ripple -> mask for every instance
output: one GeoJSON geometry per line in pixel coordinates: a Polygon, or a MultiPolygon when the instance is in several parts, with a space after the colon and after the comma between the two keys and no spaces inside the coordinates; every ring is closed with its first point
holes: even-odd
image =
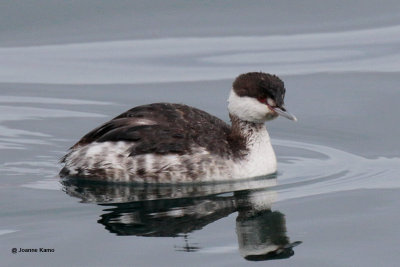
{"type": "MultiPolygon", "coordinates": [[[[52,158],[45,156],[47,157],[42,157],[38,159],[39,161],[22,161],[6,163],[1,164],[0,167],[2,174],[11,175],[9,176],[16,175],[31,176],[36,175],[34,176],[40,175],[41,177],[52,178],[54,179],[54,177],[57,172],[58,168],[57,169],[58,162],[52,158]]],[[[37,182],[43,182],[47,180],[42,180],[37,182]]],[[[57,182],[59,180],[54,180],[57,182]]]]}
{"type": "Polygon", "coordinates": [[[10,230],[4,229],[6,230],[0,230],[0,235],[5,235],[6,234],[18,232],[20,230],[10,230]]]}
{"type": "Polygon", "coordinates": [[[301,50],[293,51],[289,50],[285,51],[258,52],[246,53],[240,53],[202,58],[203,61],[212,63],[229,64],[288,64],[314,62],[320,62],[344,60],[351,58],[361,57],[365,55],[360,51],[354,50],[332,49],[321,50],[319,49],[314,49],[310,50],[301,50]]]}
{"type": "Polygon", "coordinates": [[[279,181],[277,188],[279,192],[279,200],[283,200],[328,193],[360,189],[375,189],[400,188],[400,181],[398,177],[400,173],[400,158],[387,158],[381,157],[374,159],[369,159],[337,149],[325,146],[300,142],[281,140],[276,140],[275,144],[294,151],[301,149],[316,153],[322,153],[325,157],[321,158],[296,156],[298,157],[282,156],[283,160],[279,165],[280,173],[278,177],[279,181]]]}
{"type": "MultiPolygon", "coordinates": [[[[105,117],[105,115],[98,114],[96,113],[82,112],[67,110],[59,108],[55,109],[51,108],[27,107],[28,106],[12,106],[0,105],[0,114],[7,114],[7,117],[0,116],[0,123],[7,121],[36,120],[34,119],[49,118],[63,118],[84,117],[105,117]]],[[[2,132],[3,136],[6,133],[2,132]]]]}
{"type": "Polygon", "coordinates": [[[51,179],[45,179],[47,180],[42,180],[34,182],[28,183],[21,185],[21,187],[29,188],[33,189],[52,190],[61,190],[62,188],[60,182],[59,184],[59,180],[51,179]]]}
{"type": "Polygon", "coordinates": [[[110,105],[110,102],[92,101],[56,98],[36,97],[10,96],[0,96],[0,149],[26,149],[30,145],[50,145],[52,140],[52,135],[34,130],[40,128],[36,126],[35,121],[46,119],[62,118],[105,117],[105,115],[101,114],[69,110],[69,105],[110,105]],[[19,127],[32,127],[29,129],[20,129],[9,126],[5,126],[7,122],[17,121],[22,122],[19,127]],[[46,106],[49,104],[59,105],[55,108],[50,108],[46,106]],[[43,107],[33,107],[28,105],[43,105],[43,107]],[[26,121],[31,121],[31,123],[27,123],[26,121]]]}
{"type": "Polygon", "coordinates": [[[98,101],[87,100],[67,99],[63,98],[63,99],[59,98],[43,97],[31,97],[33,96],[28,97],[20,96],[4,95],[0,95],[0,103],[28,103],[49,104],[53,104],[74,105],[109,105],[114,104],[110,102],[98,101]]]}

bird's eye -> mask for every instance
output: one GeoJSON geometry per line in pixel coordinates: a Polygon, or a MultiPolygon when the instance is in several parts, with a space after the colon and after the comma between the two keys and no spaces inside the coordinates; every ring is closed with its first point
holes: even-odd
{"type": "Polygon", "coordinates": [[[257,99],[260,103],[264,103],[264,105],[267,101],[267,98],[265,97],[258,97],[257,99]]]}

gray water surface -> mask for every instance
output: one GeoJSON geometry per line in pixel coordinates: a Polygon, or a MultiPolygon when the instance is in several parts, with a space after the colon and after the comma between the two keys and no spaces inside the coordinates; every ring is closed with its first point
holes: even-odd
{"type": "Polygon", "coordinates": [[[244,266],[250,264],[276,266],[397,266],[400,259],[398,251],[399,240],[400,146],[399,102],[400,98],[400,27],[399,4],[395,1],[370,1],[366,4],[356,1],[306,2],[292,3],[288,1],[249,3],[239,1],[196,4],[178,1],[140,2],[54,1],[41,0],[23,5],[14,2],[2,3],[0,10],[0,212],[0,254],[2,266],[204,266],[244,266]],[[280,169],[276,175],[234,183],[176,186],[116,185],[63,181],[57,176],[60,166],[58,161],[72,144],[91,129],[133,106],[160,101],[182,103],[198,107],[227,121],[226,99],[233,79],[240,73],[260,70],[277,74],[286,82],[286,107],[299,118],[298,124],[281,118],[267,124],[278,159],[280,169]],[[55,252],[12,252],[12,248],[32,249],[49,248],[55,252]]]}

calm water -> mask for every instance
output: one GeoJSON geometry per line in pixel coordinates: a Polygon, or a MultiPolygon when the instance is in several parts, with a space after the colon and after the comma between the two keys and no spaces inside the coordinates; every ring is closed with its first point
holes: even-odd
{"type": "Polygon", "coordinates": [[[183,1],[154,1],[151,5],[144,1],[98,3],[92,0],[63,2],[40,0],[32,4],[2,3],[0,10],[0,255],[2,266],[220,266],[266,265],[271,266],[394,266],[399,265],[400,183],[400,125],[398,117],[400,113],[400,5],[397,1],[339,2],[325,3],[313,0],[299,2],[251,3],[240,1],[194,4],[183,1]],[[226,100],[232,81],[239,73],[259,70],[275,73],[282,77],[287,88],[286,107],[299,118],[298,124],[279,118],[267,124],[278,157],[279,171],[277,175],[235,183],[176,186],[112,185],[65,181],[61,183],[57,176],[60,166],[57,161],[77,139],[99,124],[136,105],[160,101],[184,103],[199,107],[227,121],[226,100]],[[55,252],[11,252],[12,248],[33,249],[48,248],[55,252]]]}

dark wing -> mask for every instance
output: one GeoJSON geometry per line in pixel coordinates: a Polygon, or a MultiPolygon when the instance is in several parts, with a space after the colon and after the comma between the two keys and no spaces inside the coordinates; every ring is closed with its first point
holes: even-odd
{"type": "Polygon", "coordinates": [[[72,148],[85,145],[93,142],[122,141],[135,142],[135,146],[132,147],[131,155],[135,155],[147,153],[155,153],[159,154],[174,153],[183,154],[189,152],[193,144],[207,149],[212,153],[227,154],[230,150],[228,141],[231,127],[221,120],[205,112],[195,108],[184,105],[164,103],[153,104],[136,107],[125,112],[88,133],[76,144],[72,148]]]}

